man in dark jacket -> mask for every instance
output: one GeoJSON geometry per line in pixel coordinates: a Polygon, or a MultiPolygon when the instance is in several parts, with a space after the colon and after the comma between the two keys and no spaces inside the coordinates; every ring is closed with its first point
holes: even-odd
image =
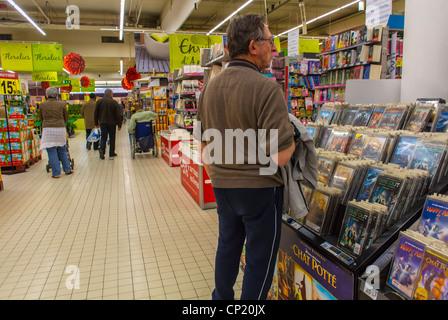
{"type": "Polygon", "coordinates": [[[113,98],[113,91],[110,89],[106,89],[104,97],[97,102],[96,105],[94,117],[95,127],[97,128],[99,127],[101,131],[101,138],[99,151],[99,155],[100,159],[104,159],[106,144],[108,137],[110,141],[109,152],[109,157],[112,158],[116,156],[115,149],[116,127],[118,124],[118,129],[120,132],[122,124],[122,120],[121,109],[118,103],[113,98]]]}

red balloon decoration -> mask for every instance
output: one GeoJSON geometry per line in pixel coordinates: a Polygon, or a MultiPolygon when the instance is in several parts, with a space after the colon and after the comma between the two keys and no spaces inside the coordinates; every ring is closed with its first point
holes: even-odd
{"type": "Polygon", "coordinates": [[[127,90],[132,90],[134,87],[134,83],[129,81],[128,80],[125,76],[124,78],[123,78],[121,83],[123,88],[127,90]]]}
{"type": "Polygon", "coordinates": [[[83,72],[85,67],[85,62],[81,55],[72,52],[64,57],[63,64],[64,68],[71,74],[77,75],[83,72]]]}
{"type": "Polygon", "coordinates": [[[41,84],[42,89],[45,91],[50,87],[49,81],[42,81],[41,84]]]}
{"type": "Polygon", "coordinates": [[[89,77],[85,76],[83,76],[80,81],[81,86],[85,88],[89,87],[90,83],[90,81],[89,77]]]}
{"type": "Polygon", "coordinates": [[[135,80],[141,79],[141,74],[137,72],[136,68],[134,67],[132,67],[128,69],[126,73],[126,77],[129,82],[133,82],[131,81],[135,80]]]}

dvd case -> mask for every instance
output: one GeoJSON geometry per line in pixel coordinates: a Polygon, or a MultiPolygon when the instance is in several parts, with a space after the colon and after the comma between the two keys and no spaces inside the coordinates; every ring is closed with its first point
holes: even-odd
{"type": "Polygon", "coordinates": [[[448,245],[448,197],[443,195],[435,195],[428,196],[425,203],[420,221],[418,228],[418,232],[424,236],[433,238],[442,241],[448,245]]]}

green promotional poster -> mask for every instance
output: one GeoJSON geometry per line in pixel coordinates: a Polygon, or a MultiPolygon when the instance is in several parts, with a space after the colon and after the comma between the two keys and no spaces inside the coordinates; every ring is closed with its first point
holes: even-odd
{"type": "Polygon", "coordinates": [[[63,72],[63,54],[62,45],[58,44],[32,44],[33,61],[34,67],[34,71],[52,71],[63,72]]]}
{"type": "Polygon", "coordinates": [[[33,71],[33,65],[32,48],[31,44],[15,43],[1,43],[0,46],[1,61],[3,70],[22,71],[33,71]]]}
{"type": "Polygon", "coordinates": [[[32,72],[32,81],[40,82],[41,81],[57,81],[58,77],[57,72],[55,71],[41,71],[39,72],[32,72]]]}
{"type": "Polygon", "coordinates": [[[179,34],[171,34],[169,37],[170,65],[171,73],[176,69],[180,69],[184,65],[200,65],[200,48],[210,48],[214,44],[222,42],[222,36],[189,35],[179,34]]]}
{"type": "Polygon", "coordinates": [[[95,79],[90,79],[90,85],[86,88],[85,88],[81,86],[81,92],[95,92],[95,79]]]}

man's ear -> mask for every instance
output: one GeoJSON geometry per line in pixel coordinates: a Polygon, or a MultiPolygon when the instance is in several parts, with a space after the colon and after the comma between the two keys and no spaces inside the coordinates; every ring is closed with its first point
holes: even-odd
{"type": "Polygon", "coordinates": [[[250,44],[249,45],[249,53],[253,55],[257,55],[258,53],[258,49],[256,43],[256,41],[255,40],[251,40],[250,44]]]}

